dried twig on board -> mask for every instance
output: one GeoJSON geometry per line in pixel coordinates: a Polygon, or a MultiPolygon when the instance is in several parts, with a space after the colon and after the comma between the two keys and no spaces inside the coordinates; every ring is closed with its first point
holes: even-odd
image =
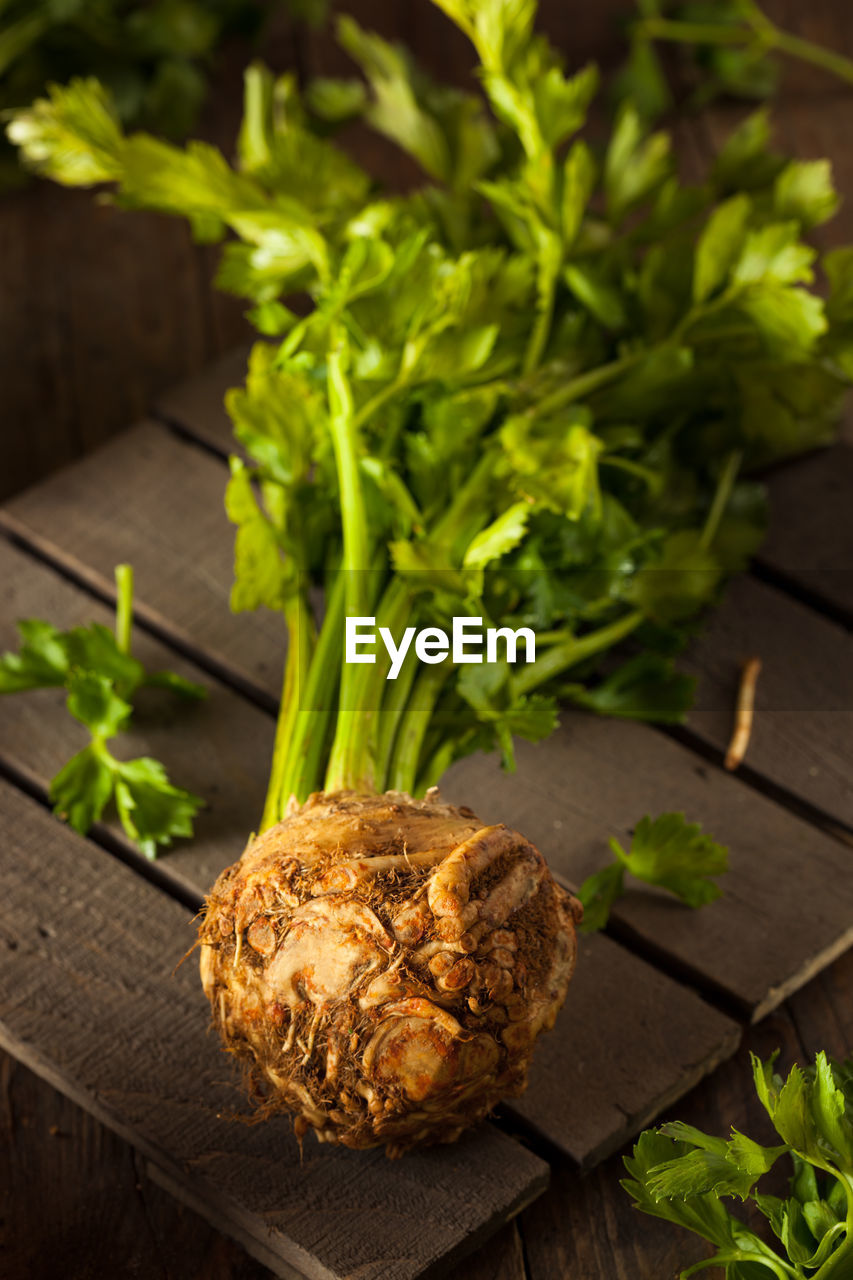
{"type": "Polygon", "coordinates": [[[736,706],[734,726],[730,742],[724,761],[725,768],[730,771],[736,769],[743,760],[749,743],[752,728],[756,682],[761,669],[761,660],[757,657],[751,657],[743,664],[736,706]]]}

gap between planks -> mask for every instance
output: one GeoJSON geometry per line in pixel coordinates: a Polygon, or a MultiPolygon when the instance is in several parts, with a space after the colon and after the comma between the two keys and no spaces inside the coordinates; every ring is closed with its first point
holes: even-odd
{"type": "MultiPolygon", "coordinates": [[[[164,871],[161,861],[148,859],[132,844],[122,839],[116,830],[100,820],[92,825],[87,834],[89,840],[195,915],[199,913],[204,903],[204,895],[164,871]]],[[[13,762],[0,752],[0,779],[25,794],[42,809],[52,814],[53,809],[48,790],[40,777],[29,769],[13,762]]]]}
{"type": "Polygon", "coordinates": [[[226,1229],[254,1235],[273,1257],[318,1280],[358,1275],[375,1280],[424,1278],[476,1244],[528,1204],[547,1185],[547,1165],[488,1125],[446,1153],[437,1147],[395,1167],[380,1151],[355,1153],[311,1143],[301,1152],[284,1122],[261,1126],[234,1123],[233,1112],[244,1105],[233,1081],[226,1081],[221,1050],[207,1031],[208,1010],[193,973],[179,967],[185,922],[181,908],[4,783],[0,783],[0,834],[15,856],[4,865],[0,913],[0,942],[5,951],[0,1044],[123,1137],[164,1170],[176,1187],[190,1187],[226,1229]]]}
{"type": "MultiPolygon", "coordinates": [[[[221,511],[220,473],[215,461],[193,453],[159,427],[143,424],[72,470],[79,479],[81,505],[86,512],[97,503],[89,480],[100,466],[110,472],[135,461],[153,475],[151,457],[157,456],[161,473],[192,465],[197,479],[204,480],[204,495],[188,494],[185,502],[187,524],[204,530],[205,538],[195,555],[208,555],[214,543],[222,551],[200,570],[192,563],[191,579],[181,583],[180,565],[170,566],[175,585],[157,583],[158,596],[181,614],[177,619],[147,599],[138,573],[138,620],[153,633],[273,715],[277,706],[278,673],[265,678],[270,652],[284,652],[283,631],[275,629],[268,611],[261,611],[249,622],[228,617],[227,600],[231,577],[231,535],[221,511]],[[217,604],[225,618],[209,616],[217,604]]],[[[114,590],[104,562],[106,529],[100,538],[82,530],[74,502],[65,497],[62,513],[52,510],[61,479],[54,477],[0,511],[0,528],[103,600],[114,601],[114,590]],[[38,501],[41,493],[51,494],[51,501],[38,501]],[[62,545],[61,536],[74,546],[62,545]]],[[[807,747],[825,747],[820,737],[792,751],[798,734],[771,732],[761,704],[768,675],[761,681],[753,758],[744,771],[744,780],[775,802],[820,825],[834,836],[846,825],[853,825],[853,786],[832,789],[832,777],[813,780],[808,769],[807,747]],[[758,739],[767,733],[770,750],[756,764],[758,739]],[[841,812],[829,808],[834,793],[841,812]],[[783,766],[773,775],[774,761],[783,766]]],[[[159,484],[149,499],[142,484],[142,505],[155,503],[149,516],[119,549],[129,558],[155,555],[158,572],[163,559],[194,559],[192,552],[167,547],[169,535],[178,542],[175,515],[163,508],[168,492],[159,484]],[[138,539],[159,522],[163,527],[163,546],[156,554],[138,546],[138,539]]],[[[680,731],[650,725],[648,731],[669,733],[718,768],[723,745],[717,728],[710,735],[699,725],[680,731]]],[[[799,611],[799,625],[811,626],[810,647],[820,649],[832,638],[832,625],[782,597],[789,610],[799,611]]],[[[718,702],[725,697],[725,733],[735,694],[725,690],[718,676],[711,690],[718,702]]],[[[711,634],[728,608],[725,602],[708,623],[711,634]]],[[[694,647],[699,655],[710,647],[701,637],[694,647]]],[[[853,688],[847,706],[853,731],[853,688]]],[[[177,504],[181,499],[176,488],[169,501],[177,504]]],[[[753,593],[771,590],[752,583],[753,593]]]]}
{"type": "MultiPolygon", "coordinates": [[[[828,852],[832,841],[716,768],[702,769],[690,753],[646,726],[598,721],[569,712],[566,727],[531,764],[526,779],[503,779],[501,789],[509,802],[500,817],[535,829],[553,866],[581,880],[600,863],[604,832],[623,836],[646,806],[660,811],[689,805],[690,814],[749,857],[739,877],[728,880],[726,900],[709,913],[721,933],[708,924],[699,931],[668,913],[667,906],[649,895],[631,895],[615,914],[654,942],[665,932],[669,961],[677,970],[698,969],[748,1011],[765,1005],[768,990],[787,987],[802,963],[804,970],[831,947],[849,922],[843,893],[828,900],[824,878],[842,855],[828,852]],[[562,807],[576,821],[570,850],[540,820],[545,809],[553,819],[562,807]],[[803,911],[783,882],[802,862],[801,848],[810,850],[802,879],[809,907],[803,911]],[[777,844],[778,885],[774,883],[764,859],[765,827],[777,844]],[[556,771],[556,759],[582,789],[572,800],[556,771]],[[632,790],[624,784],[640,769],[644,787],[633,789],[635,812],[622,803],[632,790]],[[764,944],[756,927],[756,911],[772,935],[764,944]],[[582,727],[584,743],[575,750],[571,736],[582,727]],[[739,812],[738,823],[719,818],[730,810],[739,812]],[[537,774],[551,780],[544,794],[537,774]],[[613,771],[611,757],[621,759],[621,770],[613,771]],[[781,906],[773,900],[788,893],[781,906]]],[[[231,578],[231,535],[221,510],[221,468],[154,425],[142,424],[88,459],[15,501],[11,516],[54,548],[64,538],[63,559],[84,557],[87,574],[98,573],[108,593],[107,575],[117,557],[135,560],[139,599],[153,598],[160,617],[176,613],[183,632],[199,635],[220,663],[239,652],[243,674],[261,675],[272,688],[279,680],[269,666],[270,645],[281,645],[281,631],[273,615],[230,615],[226,607],[231,578]],[[123,492],[122,483],[132,474],[133,493],[123,492]]],[[[494,765],[473,760],[461,767],[487,809],[495,786],[494,765]]]]}
{"type": "MultiPolygon", "coordinates": [[[[539,1137],[583,1165],[620,1146],[632,1134],[631,1123],[692,1084],[694,1059],[698,1055],[708,1070],[734,1049],[739,1034],[737,1026],[690,991],[607,938],[583,942],[584,956],[567,1008],[546,1052],[536,1055],[533,1086],[523,1103],[510,1106],[539,1137]],[[673,1020],[683,1028],[683,1041],[668,1034],[673,1020]]],[[[153,754],[162,759],[172,777],[209,801],[196,822],[196,835],[156,863],[157,873],[174,880],[193,905],[241,846],[262,805],[263,777],[273,733],[273,723],[230,690],[211,685],[207,702],[186,709],[171,722],[160,703],[160,720],[140,705],[141,722],[120,740],[123,755],[153,754]]],[[[42,690],[9,700],[0,728],[0,751],[13,758],[17,777],[25,776],[43,798],[51,776],[86,736],[64,711],[62,690],[42,690]]],[[[46,613],[62,628],[93,620],[109,621],[108,615],[77,588],[7,544],[0,544],[0,571],[14,615],[46,613]]],[[[171,657],[157,641],[143,633],[134,637],[134,653],[148,667],[162,667],[171,657]]],[[[124,848],[126,860],[148,873],[115,822],[103,830],[112,842],[124,848]]],[[[0,648],[10,639],[9,621],[0,620],[0,648]]],[[[195,680],[199,674],[186,663],[173,663],[181,673],[195,680]]]]}
{"type": "Polygon", "coordinates": [[[831,595],[809,585],[807,580],[781,568],[766,560],[758,553],[750,567],[750,573],[758,580],[771,586],[849,632],[853,630],[853,608],[841,603],[831,595]]]}
{"type": "MultiPolygon", "coordinates": [[[[265,688],[197,644],[189,634],[135,595],[133,608],[134,626],[138,626],[273,717],[277,716],[279,701],[265,688]]],[[[114,607],[116,602],[115,582],[88,566],[49,539],[41,537],[5,507],[0,507],[0,532],[13,545],[30,554],[102,603],[114,607]]]]}
{"type": "MultiPolygon", "coordinates": [[[[184,629],[169,622],[166,616],[137,598],[134,604],[134,623],[272,717],[277,716],[278,702],[269,691],[197,643],[184,629]]],[[[90,568],[51,540],[40,536],[6,508],[0,507],[0,530],[14,546],[30,554],[99,601],[114,606],[116,597],[113,584],[99,572],[90,568]]],[[[747,761],[738,768],[737,776],[753,789],[799,818],[818,827],[832,837],[849,846],[853,837],[853,824],[804,798],[789,787],[782,785],[747,761]]],[[[652,724],[647,727],[677,742],[721,772],[724,745],[701,735],[689,726],[679,727],[652,724]]],[[[697,980],[698,972],[685,965],[679,974],[722,1008],[732,1008],[724,989],[697,980]]],[[[642,953],[656,965],[661,961],[660,953],[647,947],[642,953]]],[[[615,936],[634,945],[635,935],[621,935],[617,929],[615,936]]]]}

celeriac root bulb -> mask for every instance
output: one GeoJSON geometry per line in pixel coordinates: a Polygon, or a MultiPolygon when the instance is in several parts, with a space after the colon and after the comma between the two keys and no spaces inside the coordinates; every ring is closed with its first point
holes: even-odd
{"type": "Polygon", "coordinates": [[[266,1112],[293,1112],[295,1133],[360,1149],[384,1144],[390,1156],[419,1144],[453,1141],[502,1099],[524,1091],[534,1040],[552,1026],[565,997],[576,955],[575,929],[581,906],[555,883],[538,849],[506,826],[484,827],[470,810],[442,803],[434,791],[421,801],[396,791],[373,797],[339,792],[313,794],[299,810],[250,843],[239,862],[224,871],[211,892],[200,931],[202,981],[225,1046],[247,1063],[252,1093],[266,1112]]]}

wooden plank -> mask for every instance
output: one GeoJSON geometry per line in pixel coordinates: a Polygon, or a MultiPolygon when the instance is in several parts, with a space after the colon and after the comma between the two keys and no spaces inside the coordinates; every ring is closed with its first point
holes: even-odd
{"type": "Polygon", "coordinates": [[[849,826],[853,826],[853,668],[851,638],[844,629],[775,588],[743,575],[729,585],[722,603],[709,613],[700,634],[691,644],[680,666],[697,678],[696,700],[688,718],[689,729],[723,755],[730,738],[742,662],[753,655],[760,657],[762,666],[757,688],[753,728],[746,759],[748,767],[849,826]]]}
{"type": "MultiPolygon", "coordinates": [[[[187,377],[250,335],[244,301],[212,287],[222,247],[193,245],[187,224],[181,220],[116,208],[89,190],[65,190],[50,182],[32,180],[19,191],[5,191],[0,206],[0,323],[5,340],[0,348],[0,378],[4,391],[4,455],[0,475],[0,497],[5,498],[121,430],[145,412],[153,396],[180,377],[187,377]]],[[[244,68],[258,53],[258,40],[234,33],[218,49],[210,69],[209,95],[193,133],[231,154],[242,114],[244,68]]],[[[279,73],[301,65],[298,29],[288,5],[272,5],[263,37],[263,55],[279,73]]]]}
{"type": "Polygon", "coordinates": [[[82,1280],[86,1277],[164,1277],[215,1276],[220,1280],[269,1280],[269,1271],[251,1260],[238,1246],[211,1228],[147,1176],[146,1163],[132,1147],[5,1052],[0,1054],[0,1198],[5,1210],[0,1231],[4,1275],[8,1280],[54,1276],[57,1256],[62,1258],[62,1280],[82,1280]]]}
{"type": "MultiPolygon", "coordinates": [[[[620,1144],[652,1112],[672,1096],[679,1096],[736,1047],[738,1027],[688,991],[603,936],[584,944],[583,963],[557,1027],[542,1045],[543,1062],[536,1065],[536,1084],[521,1102],[508,1107],[525,1125],[580,1163],[591,1163],[620,1144]],[[671,1035],[673,1025],[681,1028],[683,1035],[671,1035]]],[[[121,741],[128,755],[148,753],[163,759],[175,780],[207,797],[209,807],[197,820],[197,837],[157,861],[160,875],[201,896],[222,868],[237,857],[248,833],[257,823],[272,731],[272,719],[209,679],[210,698],[202,707],[149,709],[134,732],[121,741]]],[[[42,788],[86,736],[61,708],[62,694],[51,690],[5,699],[0,718],[0,755],[42,788]]],[[[0,650],[13,643],[13,617],[44,615],[62,628],[94,620],[109,623],[109,612],[52,571],[0,540],[0,581],[4,582],[5,608],[0,624],[0,650]]],[[[133,651],[152,668],[172,664],[192,679],[200,676],[190,664],[175,662],[157,641],[137,632],[133,651]]],[[[123,842],[122,829],[112,822],[112,834],[123,842]]]]}
{"type": "Polygon", "coordinates": [[[768,537],[759,555],[760,561],[819,601],[824,601],[849,623],[853,616],[853,569],[851,565],[851,514],[850,495],[853,490],[853,445],[841,441],[829,449],[778,469],[769,479],[771,513],[768,537]]]}
{"type": "Polygon", "coordinates": [[[511,1109],[534,1133],[552,1142],[554,1133],[570,1135],[557,1145],[585,1167],[594,1166],[621,1146],[736,1051],[740,1038],[739,1027],[710,1006],[699,1003],[694,993],[648,965],[603,934],[581,938],[577,969],[555,1031],[541,1039],[532,1068],[528,1092],[513,1103],[511,1109]]]}
{"type": "MultiPolygon", "coordinates": [[[[211,1238],[203,1224],[153,1185],[132,1149],[20,1065],[0,1055],[0,1088],[8,1104],[0,1113],[0,1197],[9,1207],[3,1241],[5,1266],[11,1276],[51,1275],[58,1239],[62,1241],[64,1274],[72,1277],[96,1274],[155,1273],[157,1257],[169,1277],[209,1271],[222,1280],[261,1280],[269,1274],[220,1236],[211,1238]],[[48,1230],[38,1207],[46,1203],[52,1206],[48,1230]],[[75,1227],[85,1218],[88,1227],[83,1239],[75,1227]],[[125,1189],[120,1201],[116,1197],[120,1181],[125,1189]],[[153,1258],[149,1240],[157,1244],[153,1258]]],[[[621,1280],[670,1276],[702,1255],[702,1243],[658,1220],[634,1213],[617,1180],[624,1174],[620,1158],[615,1158],[582,1175],[566,1161],[553,1167],[549,1190],[454,1271],[451,1280],[550,1280],[554,1276],[617,1277],[621,1280]]],[[[805,1063],[821,1048],[842,1058],[853,1041],[853,950],[751,1032],[740,1053],[671,1113],[671,1118],[687,1119],[711,1132],[725,1134],[733,1122],[757,1136],[762,1132],[762,1116],[750,1102],[748,1048],[764,1057],[783,1043],[788,1064],[792,1055],[805,1063]],[[803,1048],[796,1052],[793,1028],[803,1048]]]]}
{"type": "Polygon", "coordinates": [[[225,665],[241,680],[277,698],[285,649],[285,635],[280,616],[264,609],[250,615],[232,615],[228,606],[232,569],[232,533],[224,512],[223,499],[226,475],[221,463],[154,423],[143,423],[9,503],[0,513],[0,524],[49,544],[51,553],[99,590],[111,594],[114,565],[124,560],[134,563],[138,610],[152,623],[191,647],[203,635],[202,649],[217,663],[225,665]]]}
{"type": "MultiPolygon", "coordinates": [[[[530,1280],[549,1280],[553,1277],[582,1277],[586,1280],[668,1280],[712,1252],[700,1239],[665,1222],[634,1211],[618,1180],[625,1175],[621,1156],[615,1156],[583,1176],[566,1164],[553,1166],[550,1189],[518,1218],[530,1280]]],[[[761,1141],[769,1141],[767,1118],[753,1088],[749,1051],[765,1059],[781,1047],[780,1070],[785,1074],[796,1060],[805,1066],[820,1048],[841,1059],[849,1052],[853,1037],[853,950],[766,1019],[749,1030],[738,1053],[676,1107],[671,1108],[661,1119],[676,1119],[691,1123],[711,1134],[727,1137],[732,1126],[761,1141]]]]}
{"type": "Polygon", "coordinates": [[[821,1050],[840,1061],[849,1058],[853,1044],[853,950],[832,966],[822,972],[806,990],[796,993],[789,1003],[788,1008],[807,1057],[812,1058],[821,1050]]]}
{"type": "MultiPolygon", "coordinates": [[[[185,224],[151,214],[129,213],[96,201],[90,191],[59,190],[55,184],[32,181],[24,190],[5,193],[0,206],[0,321],[4,335],[0,363],[8,437],[0,477],[0,496],[5,497],[125,427],[143,413],[154,394],[177,378],[188,375],[245,337],[247,328],[242,305],[234,298],[211,298],[214,258],[210,251],[194,247],[185,224]]],[[[237,95],[233,94],[228,138],[234,137],[237,95]]]]}
{"type": "MultiPolygon", "coordinates": [[[[529,1208],[519,1220],[531,1280],[582,1277],[586,1280],[675,1280],[685,1268],[709,1256],[711,1248],[693,1234],[636,1211],[618,1181],[626,1175],[621,1154],[582,1176],[566,1165],[553,1167],[550,1190],[529,1208]]],[[[785,1070],[798,1055],[796,1035],[785,1010],[780,1010],[756,1027],[750,1028],[741,1050],[683,1102],[665,1112],[661,1119],[686,1121],[711,1134],[728,1137],[731,1125],[755,1138],[770,1141],[767,1118],[753,1088],[748,1049],[766,1058],[781,1045],[785,1070]]]]}
{"type": "MultiPolygon", "coordinates": [[[[216,1276],[218,1280],[268,1280],[271,1271],[248,1256],[242,1249],[162,1189],[167,1177],[110,1130],[9,1055],[0,1051],[0,1092],[5,1104],[0,1110],[0,1198],[5,1208],[2,1236],[4,1274],[8,1277],[52,1277],[57,1253],[61,1249],[63,1280],[82,1280],[88,1276],[216,1276]]],[[[454,1268],[450,1280],[526,1280],[517,1217],[454,1268]]]]}
{"type": "Polygon", "coordinates": [[[380,1151],[355,1153],[307,1142],[301,1154],[285,1122],[248,1126],[232,1118],[244,1106],[233,1082],[224,1083],[222,1054],[207,1032],[208,1012],[192,964],[175,969],[194,934],[185,909],[59,823],[27,797],[0,782],[0,831],[6,850],[0,921],[5,952],[0,1009],[0,1039],[4,1047],[130,1142],[163,1171],[173,1188],[203,1202],[222,1228],[254,1241],[282,1275],[297,1270],[311,1277],[407,1278],[427,1275],[483,1238],[545,1188],[547,1165],[488,1125],[449,1150],[431,1149],[392,1165],[380,1151]]]}
{"type": "MultiPolygon", "coordinates": [[[[848,944],[853,917],[848,890],[836,892],[833,877],[846,881],[848,851],[718,769],[698,764],[693,753],[647,726],[594,720],[567,711],[564,731],[532,754],[524,747],[516,779],[499,781],[493,759],[463,762],[453,776],[472,789],[464,801],[493,814],[501,793],[500,819],[541,835],[554,865],[575,882],[599,866],[605,851],[603,832],[625,835],[642,813],[683,809],[732,846],[738,874],[731,876],[726,902],[705,914],[699,929],[694,916],[648,895],[632,898],[619,916],[648,947],[706,981],[755,1017],[764,1012],[848,944]],[[565,822],[579,805],[586,824],[574,827],[570,848],[554,843],[552,821],[565,822]],[[765,857],[769,832],[780,850],[772,863],[765,857]],[[794,874],[798,890],[784,884],[784,869],[794,874]],[[761,911],[765,930],[753,929],[754,913],[761,911]]],[[[0,518],[107,591],[114,560],[127,557],[137,566],[138,598],[166,624],[174,617],[183,637],[272,692],[268,613],[227,617],[225,602],[230,581],[230,530],[211,508],[223,470],[215,460],[157,427],[145,425],[13,501],[0,518]]]]}
{"type": "MultiPolygon", "coordinates": [[[[170,651],[137,627],[133,637],[133,652],[151,671],[168,667],[206,686],[209,695],[202,703],[185,704],[157,689],[142,692],[131,731],[117,740],[116,748],[124,759],[148,753],[162,760],[174,782],[204,797],[206,806],[196,819],[194,841],[181,843],[157,864],[165,878],[196,894],[204,893],[222,869],[238,856],[249,834],[259,823],[274,732],[274,720],[170,651]]],[[[4,698],[0,704],[0,755],[43,788],[68,758],[87,743],[86,731],[64,709],[64,690],[47,689],[4,698]]],[[[2,613],[0,617],[0,652],[17,647],[16,618],[43,617],[63,629],[96,621],[109,626],[114,622],[110,610],[0,537],[0,582],[2,586],[2,613]]],[[[110,822],[111,832],[122,838],[118,821],[110,822]]]]}
{"type": "Polygon", "coordinates": [[[224,407],[224,398],[228,389],[244,385],[250,346],[235,347],[220,360],[212,364],[189,379],[169,387],[154,400],[152,410],[155,416],[167,423],[174,424],[225,454],[236,452],[237,447],[233,437],[231,421],[224,407]]]}
{"type": "Polygon", "coordinates": [[[614,722],[576,712],[564,714],[562,728],[544,744],[518,743],[518,771],[496,782],[497,759],[481,755],[457,763],[441,785],[449,799],[468,804],[486,821],[505,821],[522,830],[541,848],[552,867],[576,885],[609,858],[605,840],[612,834],[624,842],[642,814],[681,810],[731,849],[731,870],[723,880],[723,898],[697,915],[652,888],[631,889],[613,912],[624,932],[675,969],[715,990],[757,1020],[853,943],[853,884],[848,847],[796,817],[733,776],[704,763],[668,737],[632,721],[614,722]]]}

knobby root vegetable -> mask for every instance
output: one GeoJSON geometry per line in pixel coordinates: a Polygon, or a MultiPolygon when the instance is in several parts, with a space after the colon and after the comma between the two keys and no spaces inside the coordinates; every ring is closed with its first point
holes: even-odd
{"type": "Polygon", "coordinates": [[[397,791],[369,797],[352,792],[314,793],[297,811],[250,843],[239,862],[223,871],[211,892],[200,931],[202,981],[225,1046],[246,1063],[252,1093],[264,1113],[291,1112],[299,1139],[312,1129],[320,1140],[360,1149],[384,1144],[391,1157],[419,1144],[453,1141],[504,1098],[524,1091],[534,1042],[541,1031],[552,1028],[574,968],[580,904],[555,883],[540,852],[524,837],[502,825],[484,827],[470,810],[443,803],[434,789],[421,801],[397,791]]]}

